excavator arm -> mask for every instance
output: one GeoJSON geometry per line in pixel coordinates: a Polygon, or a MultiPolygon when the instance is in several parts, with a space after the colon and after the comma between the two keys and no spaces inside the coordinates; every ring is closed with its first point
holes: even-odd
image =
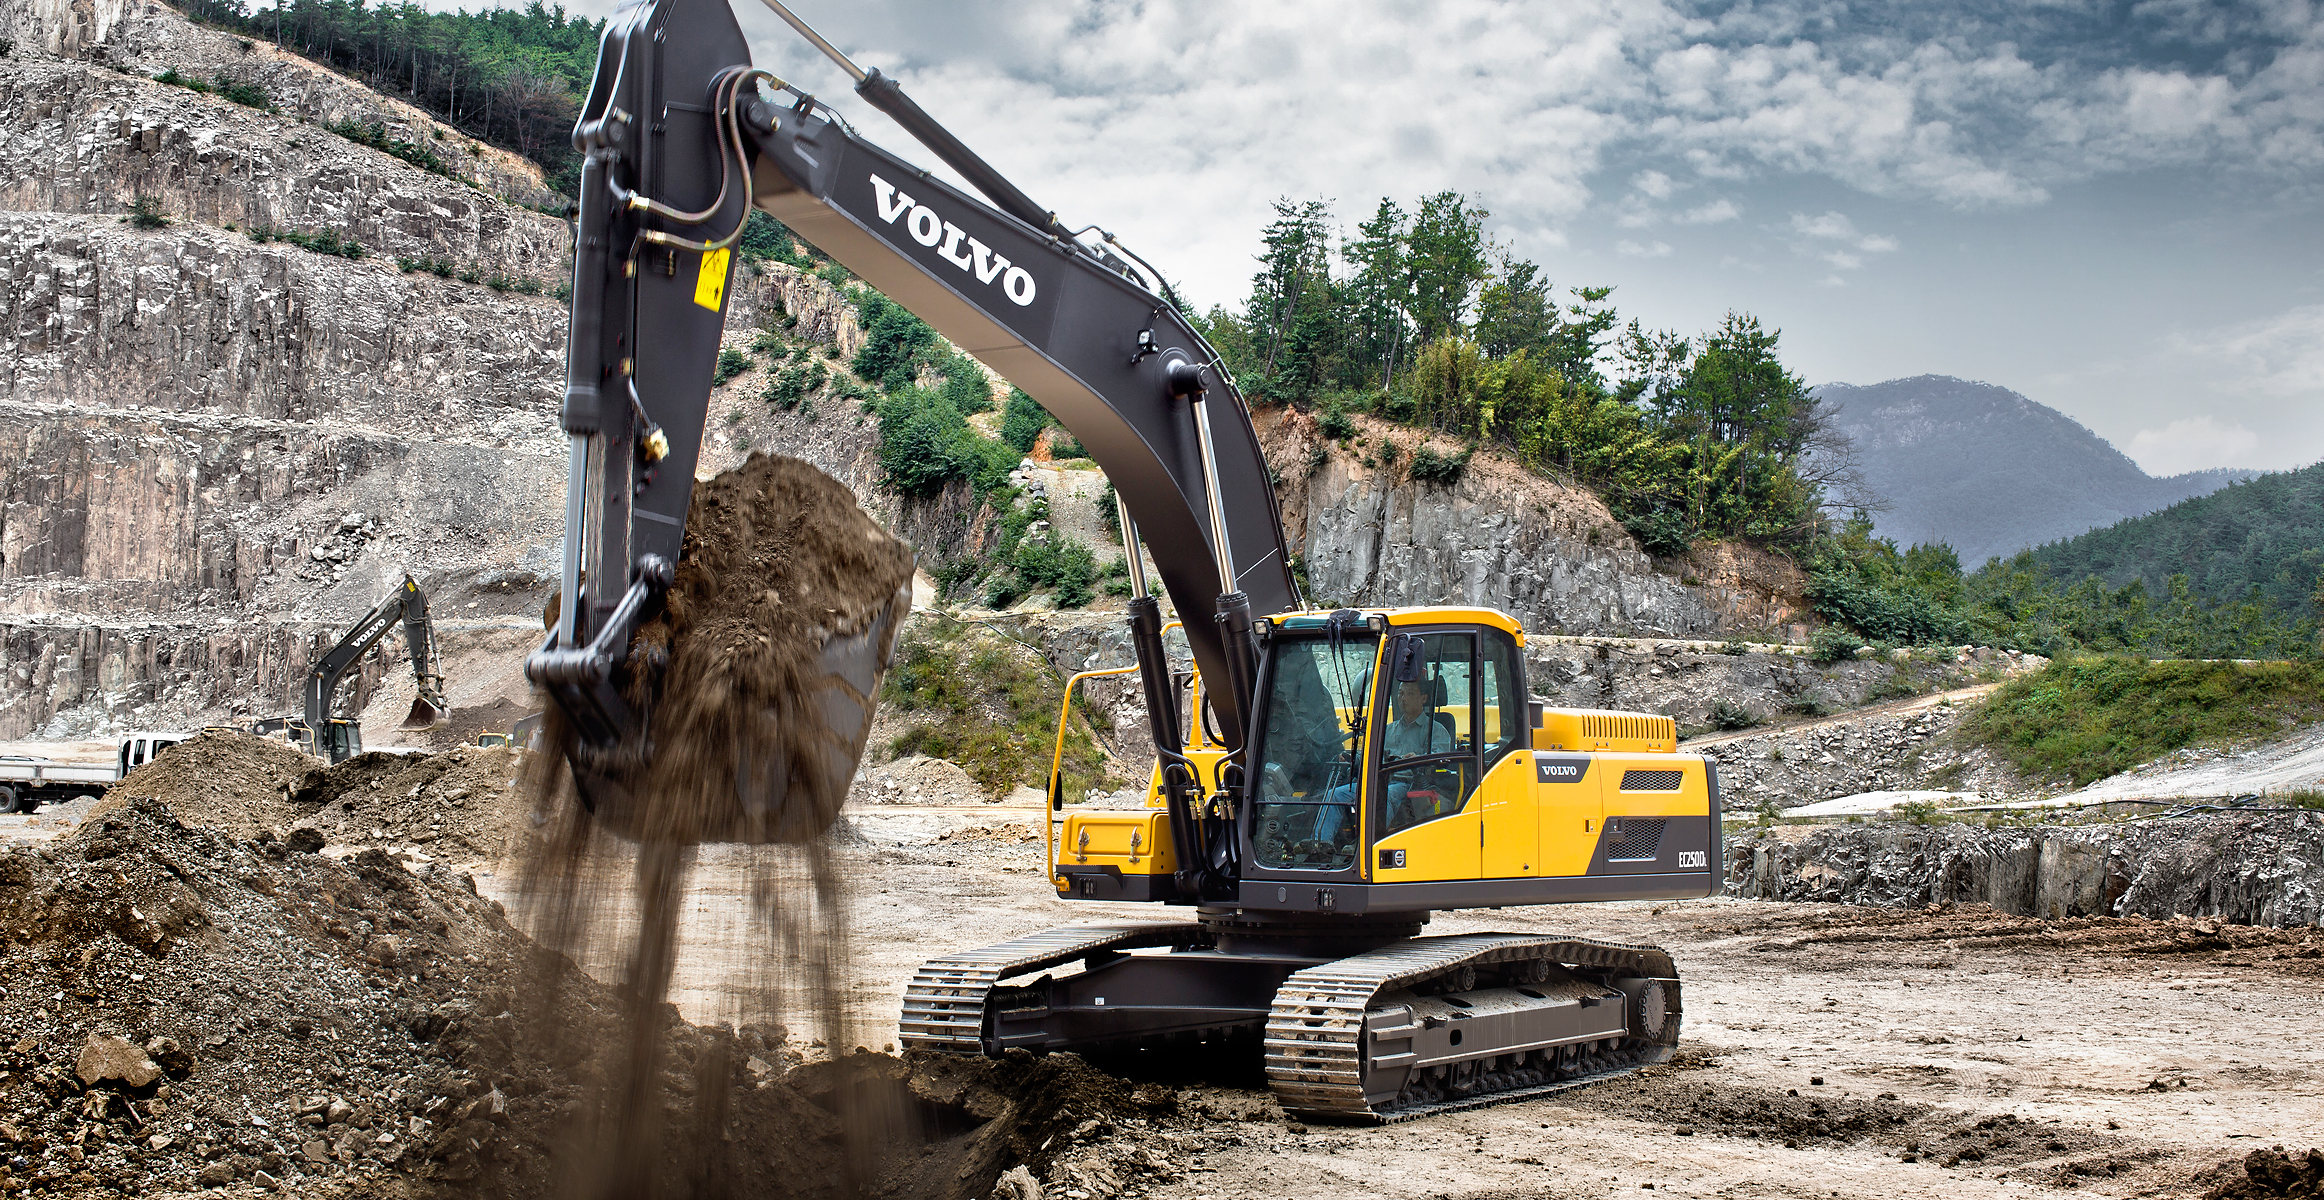
{"type": "Polygon", "coordinates": [[[310,667],[305,686],[304,717],[310,729],[323,729],[339,685],[347,671],[400,620],[403,625],[418,692],[403,729],[428,728],[441,722],[448,712],[441,669],[425,595],[411,576],[406,575],[399,587],[355,625],[345,636],[310,667]]]}
{"type": "MultiPolygon", "coordinates": [[[[1241,396],[1205,340],[1166,297],[1158,273],[1132,268],[1117,243],[1082,241],[929,118],[891,80],[855,67],[772,0],[768,4],[857,78],[858,90],[991,199],[979,200],[867,140],[819,100],[751,66],[747,47],[725,0],[639,0],[612,16],[574,143],[584,152],[563,424],[571,440],[565,558],[556,625],[527,668],[565,714],[576,768],[646,755],[643,718],[624,701],[618,674],[655,665],[627,663],[629,637],[669,583],[684,529],[737,240],[750,206],[766,211],[1038,401],[1080,441],[1116,487],[1133,565],[1141,535],[1179,612],[1225,742],[1240,747],[1253,688],[1252,617],[1298,606],[1270,474],[1241,396]]],[[[1162,667],[1159,608],[1137,569],[1132,625],[1143,664],[1162,667]]],[[[1166,669],[1148,669],[1149,708],[1160,746],[1182,745],[1166,669]]]]}

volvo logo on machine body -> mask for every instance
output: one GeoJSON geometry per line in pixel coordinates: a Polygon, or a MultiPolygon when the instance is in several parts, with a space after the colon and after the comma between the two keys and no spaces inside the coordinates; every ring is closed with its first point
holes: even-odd
{"type": "Polygon", "coordinates": [[[1553,783],[1577,783],[1584,779],[1592,760],[1583,756],[1561,757],[1537,755],[1535,759],[1538,782],[1546,784],[1553,783]]]}
{"type": "Polygon", "coordinates": [[[929,207],[872,172],[869,177],[880,222],[899,226],[921,245],[935,250],[941,258],[986,286],[997,285],[1010,302],[1020,307],[1031,306],[1037,294],[1037,284],[1031,274],[929,207]]]}

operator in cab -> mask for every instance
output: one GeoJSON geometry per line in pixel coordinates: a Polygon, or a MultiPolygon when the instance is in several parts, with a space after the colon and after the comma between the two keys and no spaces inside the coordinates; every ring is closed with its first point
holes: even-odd
{"type": "MultiPolygon", "coordinates": [[[[1383,733],[1383,761],[1388,764],[1427,754],[1454,751],[1457,732],[1450,717],[1438,711],[1433,699],[1438,681],[1425,679],[1398,683],[1391,719],[1383,733]]],[[[1315,837],[1326,842],[1335,841],[1344,823],[1354,820],[1357,782],[1351,781],[1332,789],[1328,804],[1319,811],[1315,837]]],[[[1411,784],[1400,777],[1389,782],[1385,806],[1390,830],[1416,824],[1437,814],[1409,813],[1406,794],[1411,784]]]]}

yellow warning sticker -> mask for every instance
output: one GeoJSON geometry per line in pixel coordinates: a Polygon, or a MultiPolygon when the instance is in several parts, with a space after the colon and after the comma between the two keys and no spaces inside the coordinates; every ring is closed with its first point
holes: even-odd
{"type": "Polygon", "coordinates": [[[703,254],[694,295],[694,303],[716,312],[722,308],[724,291],[728,274],[729,250],[720,249],[703,254]]]}

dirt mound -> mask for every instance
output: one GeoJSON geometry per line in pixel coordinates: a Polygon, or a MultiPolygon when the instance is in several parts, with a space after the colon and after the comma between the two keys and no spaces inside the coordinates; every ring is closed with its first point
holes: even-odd
{"type": "Polygon", "coordinates": [[[509,733],[514,722],[539,709],[506,697],[497,697],[489,703],[451,709],[446,723],[428,732],[429,744],[449,746],[463,745],[474,746],[480,734],[489,732],[505,735],[509,733]]]}
{"type": "Polygon", "coordinates": [[[2221,1184],[2205,1194],[2204,1200],[2316,1200],[2324,1197],[2324,1151],[2310,1149],[2304,1153],[2288,1152],[2280,1145],[2270,1149],[2261,1149],[2248,1154],[2243,1161],[2244,1177],[2221,1184]]]}
{"type": "MultiPolygon", "coordinates": [[[[631,1003],[527,940],[461,876],[437,865],[414,871],[377,848],[343,861],[296,851],[270,835],[244,840],[181,823],[162,801],[146,796],[93,819],[69,839],[0,853],[0,1128],[0,1191],[139,1194],[241,1183],[294,1195],[522,1198],[575,1195],[569,1132],[587,1125],[604,1082],[622,1075],[631,1003]],[[519,994],[553,1001],[519,1007],[519,994]]],[[[1044,1165],[1102,1130],[1139,1126],[1176,1105],[1167,1089],[1131,1087],[1066,1056],[988,1059],[860,1053],[800,1067],[804,1047],[776,1027],[697,1029],[657,1004],[650,1027],[660,1064],[645,1097],[661,1118],[647,1161],[654,1197],[985,1197],[1013,1164],[1044,1165]]]]}
{"type": "Polygon", "coordinates": [[[299,815],[287,795],[317,761],[282,741],[234,731],[212,730],[195,735],[127,774],[91,812],[96,816],[127,802],[149,798],[164,801],[180,819],[248,838],[263,830],[287,828],[299,815]]]}
{"type": "MultiPolygon", "coordinates": [[[[801,459],[755,453],[746,464],[695,486],[680,562],[660,613],[642,625],[632,642],[627,687],[630,704],[649,715],[650,759],[596,764],[579,780],[597,821],[634,840],[805,843],[835,820],[870,728],[874,694],[909,602],[912,550],[865,514],[848,489],[801,459]]],[[[563,744],[567,733],[551,714],[551,744],[563,744]]]]}
{"type": "Polygon", "coordinates": [[[1982,904],[1933,906],[1913,913],[1851,908],[1831,914],[1818,923],[1827,926],[1799,937],[1758,943],[1751,948],[1759,952],[1780,952],[1820,945],[1928,944],[1943,947],[1999,948],[2045,952],[2141,954],[2197,954],[2232,951],[2248,953],[2256,959],[2311,960],[2324,955],[2315,929],[2283,929],[2233,924],[2210,918],[2157,920],[2140,917],[2090,917],[2047,920],[2008,914],[1982,904]]]}
{"type": "Polygon", "coordinates": [[[291,789],[289,799],[299,825],[314,828],[332,843],[422,847],[431,856],[465,861],[502,859],[523,853],[529,804],[516,794],[521,754],[508,748],[463,746],[434,754],[408,756],[372,751],[331,766],[311,766],[291,789]]]}

